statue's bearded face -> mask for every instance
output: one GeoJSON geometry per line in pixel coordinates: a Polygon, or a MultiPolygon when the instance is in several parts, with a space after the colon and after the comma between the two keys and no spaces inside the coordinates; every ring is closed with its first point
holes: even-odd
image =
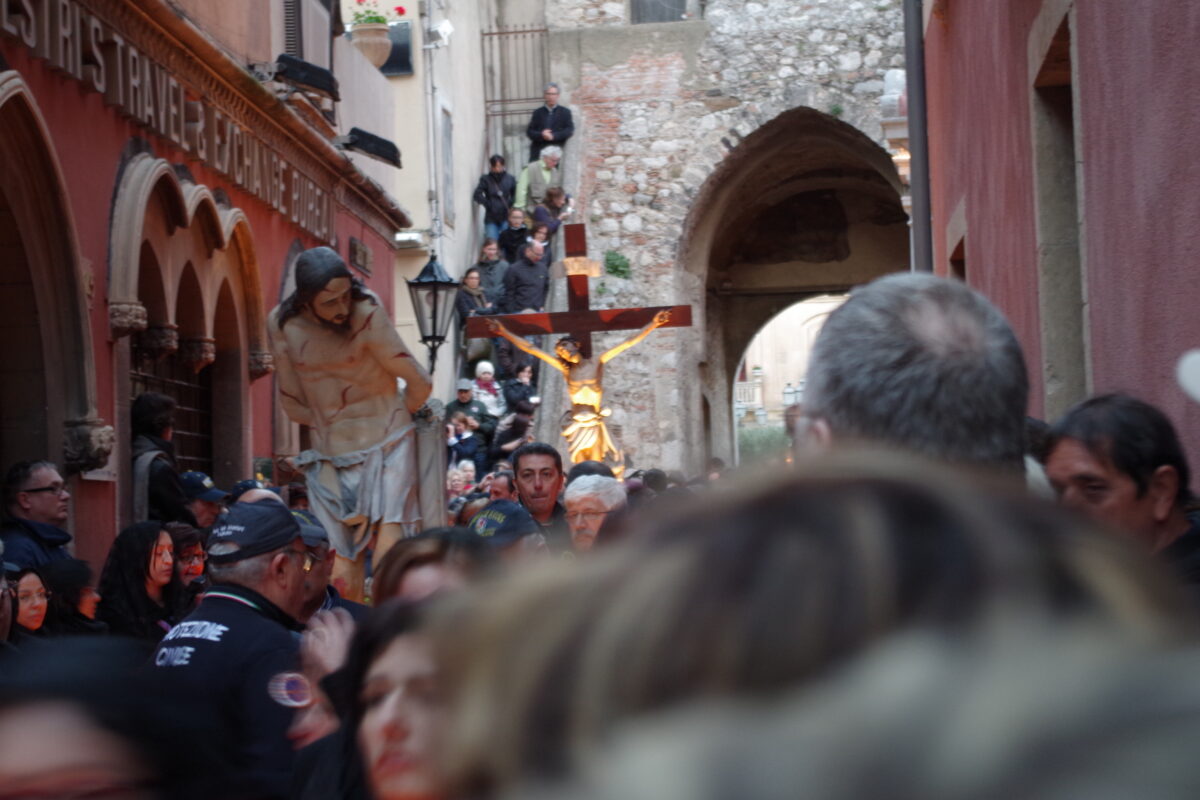
{"type": "Polygon", "coordinates": [[[349,278],[339,277],[331,280],[316,296],[311,304],[311,309],[314,315],[322,325],[341,331],[349,330],[352,299],[351,294],[351,282],[349,278]]]}
{"type": "Polygon", "coordinates": [[[581,359],[578,344],[571,340],[562,340],[556,344],[556,354],[562,359],[570,363],[578,363],[581,359]]]}

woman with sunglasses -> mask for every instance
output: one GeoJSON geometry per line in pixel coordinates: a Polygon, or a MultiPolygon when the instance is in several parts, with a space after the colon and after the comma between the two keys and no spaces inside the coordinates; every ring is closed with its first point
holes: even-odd
{"type": "Polygon", "coordinates": [[[102,597],[97,617],[107,624],[111,633],[141,640],[152,648],[181,616],[185,601],[183,585],[175,574],[174,546],[171,537],[160,522],[150,521],[131,525],[122,531],[114,542],[102,571],[99,590],[102,597]]]}
{"type": "Polygon", "coordinates": [[[180,616],[185,616],[198,606],[199,598],[210,585],[205,568],[207,559],[206,553],[207,535],[204,530],[183,522],[170,522],[162,525],[170,536],[174,547],[175,574],[183,587],[184,600],[180,616]]]}

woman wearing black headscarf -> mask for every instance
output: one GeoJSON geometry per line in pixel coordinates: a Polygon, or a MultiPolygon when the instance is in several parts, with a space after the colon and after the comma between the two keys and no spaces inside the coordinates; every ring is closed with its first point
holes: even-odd
{"type": "Polygon", "coordinates": [[[183,588],[174,571],[174,550],[171,538],[160,522],[149,521],[131,525],[122,531],[114,542],[102,572],[99,590],[101,597],[98,618],[107,624],[111,633],[141,640],[152,648],[181,616],[183,588]]]}
{"type": "Polygon", "coordinates": [[[49,606],[45,624],[46,632],[51,635],[100,634],[107,632],[107,626],[96,618],[98,603],[100,597],[94,586],[94,576],[91,567],[84,561],[76,559],[64,559],[47,564],[41,571],[49,596],[49,606]]]}

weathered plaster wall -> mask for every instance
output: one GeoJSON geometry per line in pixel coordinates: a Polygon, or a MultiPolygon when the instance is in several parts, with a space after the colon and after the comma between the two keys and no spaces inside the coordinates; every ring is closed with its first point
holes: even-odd
{"type": "Polygon", "coordinates": [[[1184,350],[1200,345],[1200,317],[1197,313],[1196,269],[1200,251],[1200,195],[1200,165],[1190,145],[1200,134],[1196,72],[1178,60],[1200,36],[1200,5],[1183,0],[1154,0],[1138,6],[1138,14],[1121,13],[1120,3],[1106,2],[1079,4],[1075,36],[1078,50],[1080,129],[1084,249],[1094,390],[1129,390],[1161,406],[1178,426],[1195,465],[1200,462],[1200,408],[1183,394],[1174,380],[1175,363],[1184,350]]]}
{"type": "MultiPolygon", "coordinates": [[[[900,0],[868,2],[710,1],[703,20],[643,25],[612,24],[615,13],[587,14],[597,4],[583,0],[548,4],[547,18],[564,28],[551,29],[551,75],[563,86],[563,100],[577,116],[577,133],[567,152],[567,181],[589,230],[589,256],[602,260],[605,250],[616,250],[630,258],[635,273],[630,280],[606,278],[600,295],[593,280],[593,304],[611,307],[686,303],[692,305],[696,327],[660,331],[612,364],[605,378],[621,443],[638,464],[697,470],[707,453],[701,410],[702,386],[724,381],[725,368],[708,369],[707,327],[723,321],[705,319],[707,274],[703,256],[688,269],[679,259],[681,245],[691,234],[689,213],[710,176],[749,134],[789,109],[804,106],[837,117],[879,141],[879,99],[886,70],[902,66],[903,39],[900,0]]],[[[541,436],[554,435],[557,417],[543,414],[541,436]]],[[[598,350],[617,342],[624,334],[597,337],[598,350]]],[[[760,325],[780,309],[762,306],[760,325]]]]}
{"type": "MultiPolygon", "coordinates": [[[[1195,462],[1200,456],[1200,411],[1175,384],[1174,365],[1183,351],[1200,343],[1200,318],[1195,314],[1194,261],[1200,249],[1200,197],[1191,189],[1200,177],[1200,165],[1186,145],[1200,132],[1195,75],[1176,60],[1200,33],[1200,6],[1186,0],[1149,0],[1130,15],[1127,4],[1105,0],[1073,4],[1074,91],[1080,230],[1093,392],[1127,390],[1162,407],[1177,424],[1195,462]]],[[[1030,132],[1031,40],[1038,36],[1034,21],[1056,7],[1056,21],[1072,4],[1059,0],[1014,0],[1008,3],[949,4],[945,18],[932,18],[926,37],[934,211],[934,240],[940,265],[947,257],[944,232],[958,209],[967,233],[966,262],[969,282],[989,295],[1010,317],[1025,349],[1033,380],[1031,413],[1040,414],[1040,329],[1053,328],[1054,320],[1038,320],[1035,148],[1030,132]]]]}

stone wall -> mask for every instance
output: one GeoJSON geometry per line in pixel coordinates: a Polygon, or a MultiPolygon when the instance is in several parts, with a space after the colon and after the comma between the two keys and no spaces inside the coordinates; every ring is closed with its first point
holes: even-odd
{"type": "MultiPolygon", "coordinates": [[[[789,109],[804,105],[841,119],[880,142],[880,101],[886,70],[902,67],[903,40],[901,0],[850,2],[843,0],[709,0],[704,19],[652,25],[623,25],[624,4],[591,0],[555,0],[546,5],[551,27],[551,70],[576,118],[577,131],[566,156],[567,184],[589,229],[589,256],[601,261],[610,249],[629,257],[633,278],[593,280],[593,306],[692,304],[696,325],[691,329],[662,330],[612,363],[604,379],[619,444],[630,452],[636,465],[698,471],[706,454],[700,386],[704,383],[706,328],[721,321],[704,319],[706,275],[679,262],[693,204],[710,175],[745,136],[789,109]]],[[[552,435],[558,422],[555,414],[543,414],[541,436],[552,435]]],[[[623,333],[597,337],[597,352],[621,340],[623,333]]],[[[543,393],[561,395],[556,377],[543,393]]],[[[731,455],[718,445],[714,454],[731,455]]]]}

